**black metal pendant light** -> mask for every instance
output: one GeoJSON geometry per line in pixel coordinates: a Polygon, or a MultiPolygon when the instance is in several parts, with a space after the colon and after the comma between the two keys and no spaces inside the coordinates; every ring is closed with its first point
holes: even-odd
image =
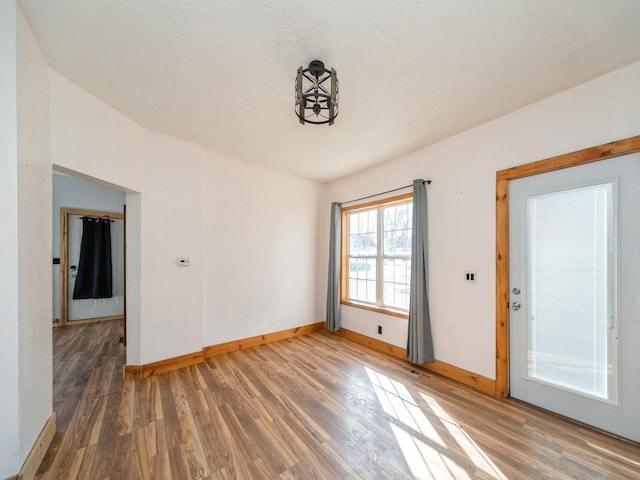
{"type": "Polygon", "coordinates": [[[335,69],[326,69],[323,62],[319,60],[313,60],[307,69],[298,67],[295,88],[296,92],[295,101],[295,110],[301,124],[327,124],[332,125],[338,114],[338,86],[337,73],[335,69]]]}

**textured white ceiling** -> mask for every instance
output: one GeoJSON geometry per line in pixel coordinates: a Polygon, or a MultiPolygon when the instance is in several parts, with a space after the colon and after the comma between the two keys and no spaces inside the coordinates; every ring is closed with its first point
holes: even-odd
{"type": "Polygon", "coordinates": [[[412,151],[633,62],[640,60],[640,1],[636,0],[314,0],[134,0],[19,0],[21,6],[52,68],[145,126],[201,144],[215,152],[326,182],[412,151]],[[318,58],[337,70],[340,83],[340,113],[333,126],[300,125],[294,113],[294,83],[296,68],[318,58]]]}

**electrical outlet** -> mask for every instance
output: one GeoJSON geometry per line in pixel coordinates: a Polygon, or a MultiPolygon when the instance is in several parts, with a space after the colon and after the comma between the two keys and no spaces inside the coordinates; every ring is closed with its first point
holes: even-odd
{"type": "Polygon", "coordinates": [[[472,271],[465,271],[465,282],[468,283],[476,283],[477,281],[477,276],[476,272],[472,271]]]}
{"type": "Polygon", "coordinates": [[[190,261],[189,257],[178,257],[177,260],[177,265],[180,267],[189,267],[190,265],[190,261]]]}
{"type": "Polygon", "coordinates": [[[382,334],[382,326],[378,325],[378,334],[382,334]]]}

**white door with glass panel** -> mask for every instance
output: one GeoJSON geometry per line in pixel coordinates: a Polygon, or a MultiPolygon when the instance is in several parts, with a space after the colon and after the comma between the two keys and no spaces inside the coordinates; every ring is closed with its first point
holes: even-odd
{"type": "Polygon", "coordinates": [[[124,315],[124,223],[122,219],[111,220],[111,241],[113,288],[113,297],[97,299],[73,299],[73,294],[79,261],[83,229],[82,216],[70,214],[68,218],[68,261],[70,266],[68,270],[68,321],[80,320],[119,316],[124,315]]]}
{"type": "Polygon", "coordinates": [[[635,154],[514,180],[509,183],[510,396],[636,441],[640,440],[640,155],[635,154]]]}

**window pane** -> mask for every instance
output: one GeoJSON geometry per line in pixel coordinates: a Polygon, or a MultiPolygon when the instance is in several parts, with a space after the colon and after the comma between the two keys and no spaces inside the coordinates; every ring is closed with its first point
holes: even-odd
{"type": "Polygon", "coordinates": [[[377,296],[376,287],[376,282],[374,281],[367,281],[367,296],[366,301],[372,303],[376,303],[376,294],[377,296]]]}
{"type": "Polygon", "coordinates": [[[377,224],[376,209],[372,210],[362,211],[348,214],[349,218],[349,246],[348,253],[350,256],[371,255],[376,255],[377,249],[377,224]]]}
{"type": "Polygon", "coordinates": [[[349,258],[349,271],[350,269],[349,278],[364,278],[368,279],[375,280],[376,276],[376,258],[358,257],[349,258]]]}
{"type": "Polygon", "coordinates": [[[383,285],[383,300],[384,306],[392,308],[408,310],[409,306],[409,285],[397,284],[396,283],[384,282],[383,285]]]}
{"type": "Polygon", "coordinates": [[[395,293],[395,300],[394,307],[402,309],[409,309],[409,285],[396,284],[394,285],[395,293]]]}
{"type": "Polygon", "coordinates": [[[410,280],[410,260],[402,258],[389,259],[388,258],[383,261],[383,303],[385,306],[402,309],[408,309],[410,280]]]}
{"type": "Polygon", "coordinates": [[[376,302],[376,294],[375,290],[376,280],[376,258],[369,258],[357,257],[349,259],[349,285],[348,298],[352,300],[374,303],[376,302]]]}
{"type": "Polygon", "coordinates": [[[385,207],[383,211],[384,223],[384,255],[409,255],[411,248],[412,203],[385,207]]]}
{"type": "Polygon", "coordinates": [[[384,230],[406,229],[410,229],[412,222],[412,202],[396,205],[384,207],[384,230]]]}
{"type": "Polygon", "coordinates": [[[357,213],[351,213],[347,216],[349,216],[349,232],[351,235],[355,235],[359,233],[359,214],[357,213]]]}
{"type": "Polygon", "coordinates": [[[375,256],[377,252],[377,243],[375,234],[359,234],[355,235],[350,235],[350,241],[349,256],[356,256],[371,255],[375,256]]]}
{"type": "Polygon", "coordinates": [[[350,291],[350,299],[352,300],[375,304],[376,296],[376,285],[375,281],[366,280],[362,280],[358,279],[360,280],[355,280],[355,289],[352,288],[350,291]]]}
{"type": "Polygon", "coordinates": [[[396,231],[384,232],[384,255],[411,255],[411,246],[410,231],[404,230],[394,230],[396,231]]]}
{"type": "Polygon", "coordinates": [[[367,233],[375,233],[377,230],[377,209],[373,209],[368,211],[368,228],[367,233]]]}
{"type": "Polygon", "coordinates": [[[527,200],[527,239],[529,246],[529,272],[528,285],[529,315],[527,320],[528,344],[528,375],[563,387],[607,399],[608,352],[607,345],[609,316],[612,312],[609,280],[612,259],[608,252],[612,236],[612,223],[609,217],[612,207],[612,184],[604,184],[534,196],[527,200]]]}
{"type": "Polygon", "coordinates": [[[348,293],[347,297],[349,300],[353,300],[357,299],[357,279],[353,278],[349,278],[348,283],[348,293]]]}

